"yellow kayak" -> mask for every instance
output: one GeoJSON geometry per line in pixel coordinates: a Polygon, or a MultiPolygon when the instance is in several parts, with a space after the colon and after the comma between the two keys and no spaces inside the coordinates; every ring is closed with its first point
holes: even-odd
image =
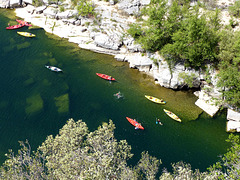
{"type": "Polygon", "coordinates": [[[181,119],[176,115],[170,111],[169,111],[165,109],[163,109],[166,114],[173,119],[179,122],[181,122],[181,119]]]}
{"type": "Polygon", "coordinates": [[[35,37],[36,35],[31,33],[25,32],[17,32],[18,34],[26,37],[35,37]]]}
{"type": "Polygon", "coordinates": [[[156,98],[156,97],[145,95],[146,98],[153,102],[161,104],[166,104],[166,102],[164,100],[156,98]]]}

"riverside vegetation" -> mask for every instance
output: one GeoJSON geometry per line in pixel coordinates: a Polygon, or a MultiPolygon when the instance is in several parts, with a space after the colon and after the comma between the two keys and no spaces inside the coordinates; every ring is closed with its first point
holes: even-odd
{"type": "Polygon", "coordinates": [[[230,24],[223,27],[220,22],[220,12],[216,7],[214,11],[206,8],[213,7],[208,4],[198,2],[198,4],[194,6],[190,6],[189,1],[180,1],[173,0],[171,5],[169,6],[167,0],[152,0],[149,6],[144,8],[142,11],[142,15],[146,16],[145,20],[140,17],[138,22],[131,25],[128,33],[135,38],[137,42],[141,44],[146,51],[159,52],[167,60],[169,64],[173,64],[182,62],[185,66],[197,69],[206,70],[206,65],[211,64],[211,67],[218,70],[218,81],[217,85],[222,94],[220,101],[228,104],[236,109],[240,107],[240,53],[239,49],[240,43],[240,32],[236,28],[238,24],[236,19],[240,17],[239,11],[240,5],[238,0],[233,5],[229,7],[229,12],[231,16],[230,24]]]}
{"type": "Polygon", "coordinates": [[[197,169],[193,171],[190,165],[182,162],[172,164],[172,172],[168,172],[165,168],[157,178],[161,160],[151,156],[148,152],[142,152],[141,160],[134,166],[130,166],[126,163],[133,155],[131,152],[131,146],[124,140],[117,141],[114,136],[114,132],[115,126],[111,119],[108,123],[104,123],[96,130],[90,133],[85,122],[80,120],[76,122],[71,118],[67,122],[55,137],[50,134],[36,151],[32,151],[28,141],[19,143],[22,147],[16,155],[11,151],[6,155],[7,159],[3,164],[0,170],[0,179],[32,179],[36,180],[47,179],[121,179],[125,180],[144,179],[152,180],[158,178],[161,180],[186,179],[234,179],[239,179],[240,174],[239,169],[239,156],[240,151],[239,136],[230,135],[228,141],[233,144],[227,153],[221,157],[220,161],[208,168],[207,172],[201,172],[197,169]]]}

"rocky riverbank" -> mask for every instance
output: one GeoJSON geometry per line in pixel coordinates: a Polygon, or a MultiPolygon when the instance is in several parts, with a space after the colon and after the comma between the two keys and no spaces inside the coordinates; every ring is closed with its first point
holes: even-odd
{"type": "MultiPolygon", "coordinates": [[[[193,77],[193,87],[198,88],[201,86],[201,91],[194,93],[200,98],[195,104],[198,106],[211,116],[214,116],[219,109],[221,105],[216,105],[215,101],[212,100],[212,97],[219,99],[220,94],[216,86],[217,81],[216,76],[217,72],[209,67],[209,77],[211,77],[211,86],[206,81],[206,72],[196,71],[192,69],[186,68],[181,64],[177,64],[170,69],[168,64],[158,53],[145,53],[142,49],[140,45],[135,43],[134,39],[126,34],[126,30],[130,27],[128,25],[136,21],[134,17],[140,10],[144,6],[148,5],[151,1],[147,0],[134,1],[128,0],[123,0],[117,3],[116,5],[114,1],[105,2],[96,0],[93,1],[97,15],[96,19],[78,16],[78,12],[70,7],[70,2],[61,3],[61,6],[64,7],[64,11],[60,11],[60,6],[55,4],[49,5],[48,2],[44,2],[45,5],[38,7],[31,6],[32,2],[24,1],[21,5],[25,7],[16,9],[16,15],[35,25],[42,27],[48,32],[63,38],[67,38],[70,42],[76,43],[81,48],[88,49],[100,53],[111,54],[119,61],[124,61],[128,62],[130,68],[137,68],[138,70],[146,73],[154,78],[156,83],[166,88],[179,89],[185,86],[184,80],[180,76],[184,74],[193,77]]],[[[21,2],[6,1],[2,0],[2,3],[0,0],[1,7],[15,7],[21,2]]],[[[224,15],[222,19],[225,24],[229,22],[229,15],[223,10],[224,15]]],[[[220,5],[229,6],[227,5],[221,2],[220,5]]]]}

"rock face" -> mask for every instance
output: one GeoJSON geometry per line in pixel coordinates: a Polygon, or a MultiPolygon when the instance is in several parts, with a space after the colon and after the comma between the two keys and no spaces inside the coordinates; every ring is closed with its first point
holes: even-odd
{"type": "Polygon", "coordinates": [[[140,12],[141,7],[148,5],[150,2],[150,0],[123,0],[118,3],[118,9],[122,10],[128,14],[131,15],[138,15],[140,12]]]}
{"type": "Polygon", "coordinates": [[[3,8],[14,8],[19,6],[22,5],[20,0],[0,0],[0,7],[3,8]]]}
{"type": "Polygon", "coordinates": [[[227,121],[228,119],[227,126],[227,132],[240,132],[240,112],[235,111],[231,109],[228,109],[227,116],[227,121]]]}

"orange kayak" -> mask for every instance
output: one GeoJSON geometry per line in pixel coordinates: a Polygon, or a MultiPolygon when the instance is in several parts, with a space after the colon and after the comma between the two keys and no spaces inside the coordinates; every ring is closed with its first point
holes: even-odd
{"type": "Polygon", "coordinates": [[[16,19],[16,21],[20,24],[27,26],[33,26],[31,24],[25,21],[16,19]]]}
{"type": "Polygon", "coordinates": [[[15,25],[11,26],[5,28],[7,29],[17,29],[23,27],[25,25],[15,25]]]}
{"type": "Polygon", "coordinates": [[[139,129],[145,130],[144,129],[144,127],[134,119],[128,118],[130,117],[126,117],[127,120],[134,126],[139,129]]]}
{"type": "Polygon", "coordinates": [[[114,81],[116,79],[108,75],[99,73],[97,73],[95,74],[102,78],[110,81],[114,81]]]}

